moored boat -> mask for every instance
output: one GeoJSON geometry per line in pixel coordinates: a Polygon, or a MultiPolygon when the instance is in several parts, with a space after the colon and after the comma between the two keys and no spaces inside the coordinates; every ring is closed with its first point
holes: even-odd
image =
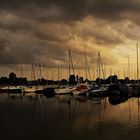
{"type": "Polygon", "coordinates": [[[97,85],[98,86],[93,86],[89,92],[89,97],[101,97],[105,96],[108,90],[108,87],[99,86],[97,85]]]}
{"type": "Polygon", "coordinates": [[[71,86],[67,86],[69,87],[63,87],[57,88],[53,91],[57,94],[71,94],[75,89],[75,87],[71,86]]]}
{"type": "Polygon", "coordinates": [[[113,84],[108,87],[109,96],[115,95],[128,96],[128,86],[124,84],[113,84]]]}
{"type": "Polygon", "coordinates": [[[0,93],[18,93],[16,94],[20,93],[24,93],[24,88],[19,86],[8,86],[0,88],[0,93]]]}
{"type": "Polygon", "coordinates": [[[81,85],[77,85],[76,89],[73,91],[73,95],[84,95],[88,96],[90,89],[91,89],[89,85],[87,84],[79,84],[81,85]]]}
{"type": "Polygon", "coordinates": [[[37,94],[43,94],[47,96],[48,95],[49,96],[50,95],[54,95],[55,94],[54,91],[55,88],[53,87],[41,87],[35,90],[36,95],[37,94]]]}
{"type": "Polygon", "coordinates": [[[34,86],[26,86],[28,87],[24,87],[24,92],[27,93],[35,93],[36,89],[36,87],[34,86]]]}

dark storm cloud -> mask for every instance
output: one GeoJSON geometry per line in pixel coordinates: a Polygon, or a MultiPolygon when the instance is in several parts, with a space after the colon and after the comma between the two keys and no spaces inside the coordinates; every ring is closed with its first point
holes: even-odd
{"type": "MultiPolygon", "coordinates": [[[[63,66],[66,63],[68,58],[67,55],[68,48],[71,48],[74,53],[77,54],[83,55],[83,53],[77,44],[75,37],[80,38],[83,42],[91,39],[95,40],[93,43],[101,45],[113,44],[122,43],[123,41],[119,35],[119,31],[122,34],[126,34],[131,33],[119,29],[112,26],[112,21],[130,20],[134,22],[139,23],[139,19],[140,5],[139,1],[135,0],[26,0],[22,1],[18,0],[1,0],[0,3],[0,63],[30,63],[35,62],[38,55],[43,57],[42,63],[50,65],[56,65],[60,62],[63,66]],[[96,25],[92,27],[88,27],[89,22],[84,19],[88,17],[93,18],[96,25]],[[114,30],[107,29],[110,25],[114,30]],[[99,24],[99,19],[102,24],[99,24]]],[[[97,52],[93,51],[93,54],[88,53],[91,58],[95,58],[97,52]]],[[[123,35],[128,38],[129,38],[129,35],[123,35]]],[[[93,60],[94,63],[97,60],[93,60]]]]}
{"type": "Polygon", "coordinates": [[[66,21],[79,20],[89,15],[92,16],[99,18],[115,20],[125,18],[125,14],[123,14],[128,12],[135,13],[136,13],[140,11],[140,5],[139,1],[135,0],[26,0],[22,1],[16,0],[1,0],[0,3],[0,8],[2,9],[6,9],[17,14],[33,19],[48,20],[55,20],[53,21],[59,20],[66,21]]]}
{"type": "Polygon", "coordinates": [[[86,11],[85,6],[87,6],[87,2],[84,0],[76,0],[78,1],[71,0],[61,1],[63,0],[58,1],[54,0],[30,0],[20,1],[16,0],[10,1],[11,0],[0,1],[0,6],[1,10],[7,10],[14,13],[27,18],[41,20],[41,21],[45,20],[55,20],[53,21],[62,20],[76,20],[77,18],[80,19],[80,18],[85,16],[86,11]]]}
{"type": "Polygon", "coordinates": [[[92,10],[94,15],[97,17],[105,19],[109,19],[116,20],[120,19],[125,18],[125,13],[129,12],[134,13],[138,12],[140,11],[139,7],[140,9],[140,3],[136,0],[93,0],[93,5],[92,10]]]}

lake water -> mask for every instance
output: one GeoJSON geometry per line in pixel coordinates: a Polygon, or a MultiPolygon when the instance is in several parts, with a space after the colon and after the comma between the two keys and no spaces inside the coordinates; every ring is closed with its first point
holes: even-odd
{"type": "Polygon", "coordinates": [[[28,140],[78,140],[88,140],[92,139],[99,140],[120,140],[124,139],[129,140],[139,140],[140,136],[140,102],[139,98],[133,98],[125,99],[119,98],[116,100],[113,98],[104,98],[100,100],[95,99],[89,100],[84,97],[76,97],[63,95],[50,98],[46,97],[42,95],[34,96],[36,95],[27,95],[22,98],[15,96],[10,96],[2,94],[0,96],[0,132],[2,140],[9,139],[28,140]]]}

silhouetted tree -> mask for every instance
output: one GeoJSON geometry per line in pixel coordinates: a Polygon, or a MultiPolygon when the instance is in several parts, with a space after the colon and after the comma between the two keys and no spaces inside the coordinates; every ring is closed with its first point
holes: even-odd
{"type": "Polygon", "coordinates": [[[12,72],[9,74],[9,81],[11,84],[15,84],[16,78],[16,74],[12,72]]]}
{"type": "Polygon", "coordinates": [[[1,77],[0,80],[0,84],[9,84],[9,79],[6,77],[1,77]]]}

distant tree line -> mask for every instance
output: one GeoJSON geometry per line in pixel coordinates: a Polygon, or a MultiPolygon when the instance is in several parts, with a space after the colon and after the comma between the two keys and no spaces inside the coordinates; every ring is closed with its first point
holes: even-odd
{"type": "Polygon", "coordinates": [[[11,72],[9,75],[9,77],[1,77],[0,80],[0,84],[3,85],[24,85],[28,83],[28,82],[27,78],[23,77],[17,77],[15,73],[11,72]]]}
{"type": "Polygon", "coordinates": [[[109,84],[113,83],[116,84],[114,83],[119,84],[134,84],[140,82],[140,80],[133,80],[135,79],[130,80],[127,76],[125,79],[118,79],[117,75],[112,75],[114,76],[110,76],[106,79],[98,78],[95,80],[95,83],[102,84],[109,84]]]}
{"type": "Polygon", "coordinates": [[[117,75],[110,76],[106,79],[98,78],[94,81],[91,81],[87,79],[86,78],[85,81],[83,77],[79,77],[74,75],[70,75],[69,79],[68,80],[66,79],[61,79],[60,81],[56,80],[57,81],[51,80],[47,80],[43,78],[35,80],[32,80],[28,81],[26,77],[17,77],[15,73],[11,72],[9,75],[9,77],[1,77],[0,80],[0,85],[46,85],[46,84],[50,85],[54,84],[55,85],[74,85],[78,83],[86,83],[84,82],[92,83],[103,84],[118,83],[125,84],[123,83],[127,84],[132,83],[130,84],[135,84],[136,82],[140,82],[140,81],[133,80],[129,80],[129,78],[127,77],[124,79],[118,79],[117,75]]]}

